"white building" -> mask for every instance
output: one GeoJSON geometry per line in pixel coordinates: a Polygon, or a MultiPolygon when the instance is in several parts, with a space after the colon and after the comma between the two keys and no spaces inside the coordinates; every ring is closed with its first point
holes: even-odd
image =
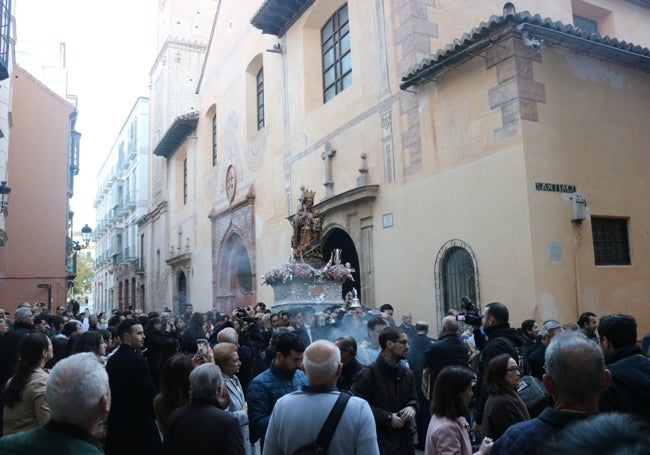
{"type": "Polygon", "coordinates": [[[144,284],[140,279],[143,268],[142,253],[139,249],[137,220],[146,214],[149,196],[148,191],[149,98],[139,96],[125,121],[97,176],[98,190],[94,205],[99,219],[94,232],[96,247],[94,303],[96,311],[106,311],[116,307],[143,306],[139,303],[144,301],[144,284]]]}

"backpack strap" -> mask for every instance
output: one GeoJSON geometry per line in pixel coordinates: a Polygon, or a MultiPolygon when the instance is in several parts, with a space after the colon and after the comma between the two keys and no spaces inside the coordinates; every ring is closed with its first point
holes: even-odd
{"type": "Polygon", "coordinates": [[[351,395],[345,392],[341,392],[320,431],[316,440],[316,444],[326,453],[327,449],[329,446],[331,439],[349,399],[351,395]]]}

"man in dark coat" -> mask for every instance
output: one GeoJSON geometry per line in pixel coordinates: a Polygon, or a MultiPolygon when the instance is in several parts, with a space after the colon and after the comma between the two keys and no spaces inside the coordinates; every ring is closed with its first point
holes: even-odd
{"type": "Polygon", "coordinates": [[[379,447],[381,455],[411,455],[415,453],[413,437],[417,427],[415,421],[415,416],[419,407],[416,393],[413,373],[401,363],[407,356],[409,347],[407,335],[402,331],[392,328],[387,328],[379,336],[381,351],[376,360],[361,371],[351,390],[352,394],[363,398],[369,403],[375,419],[379,447]]]}
{"type": "Polygon", "coordinates": [[[169,425],[165,436],[163,453],[171,455],[184,454],[221,453],[231,455],[245,455],[244,443],[239,423],[236,417],[230,413],[219,408],[218,393],[222,386],[222,377],[219,369],[214,363],[205,363],[195,368],[190,374],[190,404],[181,407],[173,411],[170,417],[169,425]]]}
{"type": "Polygon", "coordinates": [[[483,418],[483,410],[488,394],[483,386],[486,368],[490,360],[498,355],[506,353],[518,361],[519,355],[516,348],[524,343],[515,329],[509,326],[509,311],[503,303],[495,302],[487,304],[483,312],[482,325],[487,337],[487,342],[479,327],[474,327],[474,336],[477,347],[481,352],[479,358],[477,376],[477,414],[473,429],[476,436],[480,438],[481,432],[480,423],[483,418]]]}
{"type": "Polygon", "coordinates": [[[600,396],[600,410],[607,412],[613,411],[636,414],[650,420],[650,359],[643,354],[641,349],[636,345],[637,333],[637,325],[635,319],[630,315],[612,314],[601,318],[598,328],[600,339],[600,346],[605,357],[606,368],[612,373],[612,381],[610,387],[600,396]]]}
{"type": "Polygon", "coordinates": [[[146,359],[135,350],[143,347],[145,337],[142,326],[138,320],[132,319],[125,319],[118,327],[118,335],[121,341],[121,345],[109,359],[106,368],[109,378],[111,393],[111,408],[108,418],[108,434],[106,444],[106,455],[139,454],[160,454],[162,446],[157,427],[155,423],[153,409],[153,400],[155,396],[155,390],[149,370],[146,359]]]}
{"type": "Polygon", "coordinates": [[[442,369],[448,366],[462,366],[469,367],[468,363],[469,353],[467,344],[462,340],[458,334],[459,328],[455,316],[446,316],[442,321],[442,326],[438,341],[434,342],[425,354],[423,367],[428,370],[429,380],[429,391],[433,391],[433,386],[438,375],[442,369]]]}
{"type": "Polygon", "coordinates": [[[420,407],[420,411],[417,416],[418,440],[416,448],[424,451],[424,447],[428,425],[431,418],[428,399],[424,395],[422,391],[422,380],[425,354],[435,340],[427,336],[429,327],[427,321],[418,321],[415,325],[415,332],[409,339],[410,348],[408,352],[407,358],[409,366],[414,375],[416,391],[420,407]]]}
{"type": "Polygon", "coordinates": [[[353,337],[348,335],[349,336],[342,336],[337,338],[335,343],[340,350],[341,358],[341,362],[343,366],[341,373],[337,380],[336,386],[340,391],[348,392],[351,388],[359,372],[364,366],[356,359],[357,351],[357,345],[356,341],[353,337]]]}

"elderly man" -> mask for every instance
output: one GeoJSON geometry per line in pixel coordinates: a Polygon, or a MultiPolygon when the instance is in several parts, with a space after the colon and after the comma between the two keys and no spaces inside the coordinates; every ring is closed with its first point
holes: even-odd
{"type": "Polygon", "coordinates": [[[543,378],[544,370],[544,359],[546,350],[552,339],[556,334],[561,332],[564,330],[562,324],[555,320],[551,319],[546,321],[543,323],[541,343],[533,350],[528,354],[528,361],[531,371],[531,375],[541,380],[543,378]]]}
{"type": "Polygon", "coordinates": [[[545,387],[554,400],[555,407],[548,407],[538,417],[511,426],[495,443],[490,455],[535,453],[558,432],[570,424],[597,414],[599,410],[599,395],[610,385],[611,373],[605,369],[603,355],[599,347],[580,333],[568,331],[559,334],[554,337],[546,351],[545,358],[546,373],[543,378],[545,387]]]}
{"type": "Polygon", "coordinates": [[[381,454],[402,455],[411,455],[415,454],[413,436],[413,431],[418,431],[414,420],[418,407],[413,372],[400,362],[407,357],[409,347],[407,336],[404,332],[389,328],[380,333],[379,340],[381,351],[376,360],[361,371],[352,387],[351,392],[355,395],[365,399],[370,404],[375,420],[379,446],[381,454]]]}
{"type": "MultiPolygon", "coordinates": [[[[279,455],[287,453],[294,453],[298,449],[309,444],[314,443],[340,393],[336,388],[336,381],[343,367],[340,361],[340,353],[336,345],[326,340],[314,341],[304,352],[304,366],[309,383],[299,391],[284,396],[277,402],[273,410],[266,435],[263,455],[279,455]],[[305,408],[312,411],[305,413],[305,408]]],[[[361,398],[351,397],[347,403],[330,441],[328,454],[361,454],[366,455],[379,454],[374,419],[368,404],[361,398]]]]}
{"type": "Polygon", "coordinates": [[[220,369],[214,363],[206,363],[195,368],[189,375],[190,387],[190,404],[181,407],[172,412],[167,432],[164,442],[164,454],[220,453],[236,455],[244,455],[245,451],[239,423],[236,417],[230,413],[220,409],[218,402],[219,392],[222,388],[223,381],[220,369]]]}
{"type": "Polygon", "coordinates": [[[107,415],[110,405],[110,393],[107,374],[95,355],[91,353],[81,353],[59,361],[49,374],[46,386],[46,399],[49,405],[51,419],[43,426],[0,438],[0,453],[19,455],[65,455],[70,454],[99,455],[103,453],[97,440],[93,437],[102,418],[107,415]]]}
{"type": "Polygon", "coordinates": [[[339,348],[342,365],[342,371],[337,380],[337,388],[341,391],[348,392],[351,388],[355,380],[357,375],[364,366],[356,359],[357,351],[357,344],[355,339],[349,335],[347,336],[341,336],[336,339],[335,344],[339,348]]]}

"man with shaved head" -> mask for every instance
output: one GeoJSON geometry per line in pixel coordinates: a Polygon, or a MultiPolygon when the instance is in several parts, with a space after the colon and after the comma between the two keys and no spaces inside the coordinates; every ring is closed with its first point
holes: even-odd
{"type": "MultiPolygon", "coordinates": [[[[278,400],[271,415],[265,441],[263,455],[271,455],[293,453],[300,448],[315,442],[323,425],[340,394],[336,387],[336,381],[342,370],[339,348],[332,342],[325,340],[318,340],[309,345],[304,353],[303,364],[309,382],[300,390],[287,395],[278,400]],[[305,413],[304,409],[310,409],[310,413],[305,413]]],[[[328,453],[347,454],[379,454],[374,419],[368,403],[361,398],[350,397],[332,436],[328,453]]]]}

